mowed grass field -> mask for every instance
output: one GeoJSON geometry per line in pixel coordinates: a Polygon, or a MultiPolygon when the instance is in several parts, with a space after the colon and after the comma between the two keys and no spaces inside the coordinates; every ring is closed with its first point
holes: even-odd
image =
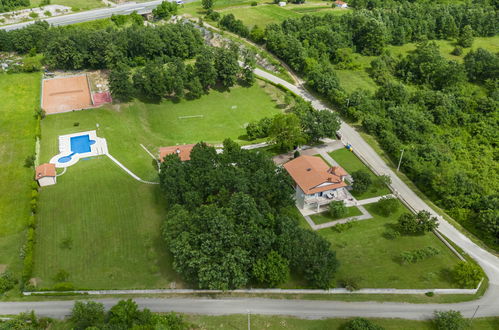
{"type": "Polygon", "coordinates": [[[340,219],[341,218],[345,218],[362,215],[362,213],[358,208],[354,206],[355,207],[347,207],[347,211],[345,215],[341,217],[334,217],[327,211],[321,213],[315,214],[310,216],[313,221],[316,225],[325,223],[340,219]]]}
{"type": "Polygon", "coordinates": [[[343,148],[329,153],[332,158],[351,175],[354,171],[362,170],[369,173],[372,183],[368,190],[361,194],[356,193],[352,191],[352,195],[359,200],[390,194],[391,192],[387,186],[381,182],[379,178],[363,163],[356,157],[354,153],[350,151],[345,148],[343,148]]]}
{"type": "Polygon", "coordinates": [[[0,273],[6,266],[15,272],[21,271],[21,260],[18,255],[24,239],[24,231],[30,212],[31,186],[34,174],[33,169],[24,167],[24,162],[27,156],[35,154],[35,135],[36,121],[34,117],[35,109],[39,107],[40,97],[40,74],[0,74],[0,219],[0,273]]]}
{"type": "Polygon", "coordinates": [[[409,211],[400,203],[398,210],[388,217],[381,216],[377,213],[375,204],[369,204],[364,207],[373,215],[372,219],[356,222],[352,228],[339,233],[330,228],[319,230],[318,233],[330,242],[340,262],[340,266],[335,278],[337,287],[339,281],[349,278],[356,279],[361,288],[393,288],[402,289],[411,288],[415,289],[446,288],[456,287],[452,279],[451,270],[459,260],[432,232],[424,235],[410,236],[401,236],[392,240],[384,237],[384,233],[394,225],[401,214],[409,211]],[[402,265],[399,260],[400,252],[428,247],[429,246],[436,248],[441,252],[437,255],[413,264],[402,265]]]}
{"type": "Polygon", "coordinates": [[[199,99],[190,101],[183,100],[178,103],[167,101],[157,104],[153,104],[137,101],[121,105],[110,105],[100,109],[87,110],[47,116],[42,122],[42,160],[47,161],[58,152],[58,135],[97,129],[95,124],[99,124],[98,135],[107,139],[109,152],[142,179],[149,180],[157,180],[157,173],[152,164],[153,160],[139,144],[144,145],[156,156],[159,147],[180,144],[203,142],[214,144],[220,143],[226,138],[231,138],[241,143],[249,143],[240,139],[245,133],[245,124],[267,116],[274,116],[280,112],[279,104],[283,102],[284,94],[272,85],[260,81],[251,87],[234,87],[228,92],[211,91],[199,99]],[[203,116],[191,118],[180,118],[186,116],[203,116]],[[74,126],[76,122],[80,126],[74,126]]]}
{"type": "MultiPolygon", "coordinates": [[[[149,185],[136,181],[105,156],[81,161],[67,169],[66,173],[59,177],[57,185],[42,188],[40,196],[34,276],[39,279],[40,287],[49,288],[56,283],[55,276],[61,269],[70,274],[68,280],[78,288],[100,289],[105,288],[156,288],[167,287],[175,280],[177,288],[183,285],[172,269],[172,261],[167,252],[167,247],[161,237],[161,224],[166,216],[166,206],[162,200],[159,185],[149,185]],[[71,248],[66,247],[69,240],[71,248]]],[[[154,160],[141,148],[141,142],[157,155],[157,147],[202,141],[217,143],[228,137],[236,139],[245,133],[244,123],[280,113],[278,90],[262,83],[249,88],[235,87],[229,92],[212,91],[198,100],[175,103],[168,101],[157,104],[148,104],[138,101],[125,105],[113,105],[103,108],[47,116],[42,122],[41,160],[45,162],[58,153],[58,135],[95,129],[99,123],[98,136],[107,138],[110,153],[125,165],[144,179],[158,182],[157,172],[152,165],[154,160]],[[203,115],[203,118],[179,119],[179,116],[203,115]]]]}
{"type": "Polygon", "coordinates": [[[159,185],[147,185],[134,180],[107,157],[101,157],[81,161],[69,168],[65,174],[59,177],[56,185],[43,188],[40,197],[40,208],[38,216],[37,241],[35,247],[35,258],[34,277],[38,279],[39,287],[49,288],[56,282],[54,276],[62,269],[69,274],[68,281],[74,284],[76,288],[87,288],[92,289],[168,287],[171,281],[178,281],[172,267],[171,260],[160,234],[161,223],[165,219],[166,207],[162,202],[159,185]]]}
{"type": "MultiPolygon", "coordinates": [[[[335,318],[316,320],[309,320],[283,316],[251,315],[251,327],[257,329],[280,330],[284,329],[291,330],[311,329],[316,330],[337,330],[344,329],[349,319],[335,318]]],[[[224,330],[247,329],[248,315],[209,316],[203,315],[186,314],[185,319],[193,323],[202,329],[224,330]]],[[[420,321],[416,320],[390,319],[373,319],[371,321],[387,330],[398,330],[402,329],[409,330],[433,330],[435,327],[431,320],[420,321]]],[[[499,328],[499,318],[477,318],[472,321],[469,328],[471,330],[494,330],[499,328]]]]}

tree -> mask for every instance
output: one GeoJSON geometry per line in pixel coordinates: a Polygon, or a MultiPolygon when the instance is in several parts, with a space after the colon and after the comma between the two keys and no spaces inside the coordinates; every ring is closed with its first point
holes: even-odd
{"type": "Polygon", "coordinates": [[[376,210],[382,215],[386,217],[393,213],[394,212],[399,208],[400,204],[396,198],[390,197],[383,197],[375,204],[376,206],[376,210]]]}
{"type": "Polygon", "coordinates": [[[255,80],[254,75],[254,70],[256,66],[255,53],[251,51],[247,50],[245,50],[243,54],[243,59],[244,59],[243,63],[242,76],[243,81],[249,86],[252,86],[255,80]]]}
{"type": "Polygon", "coordinates": [[[435,311],[434,314],[433,322],[438,330],[463,330],[468,328],[468,322],[463,318],[462,314],[458,311],[448,310],[450,311],[435,311]]]}
{"type": "Polygon", "coordinates": [[[480,267],[473,263],[464,261],[460,261],[454,268],[454,276],[456,281],[461,287],[470,288],[476,288],[484,276],[482,271],[480,267]]]}
{"type": "Polygon", "coordinates": [[[279,114],[274,117],[272,124],[269,130],[270,141],[276,145],[280,150],[289,150],[293,149],[298,146],[302,145],[306,141],[304,135],[301,130],[300,119],[294,114],[279,114]]]}
{"type": "Polygon", "coordinates": [[[367,191],[370,186],[372,182],[371,178],[368,172],[364,170],[359,170],[357,171],[356,171],[351,174],[353,181],[352,187],[354,192],[361,194],[367,191]]]}
{"type": "Polygon", "coordinates": [[[85,329],[89,327],[102,325],[104,322],[105,313],[103,304],[92,301],[84,302],[80,301],[76,301],[73,307],[71,312],[70,319],[75,329],[85,329]]]}
{"type": "Polygon", "coordinates": [[[471,26],[470,25],[466,25],[461,32],[457,41],[459,45],[465,48],[468,48],[472,46],[474,39],[474,32],[471,26]]]}
{"type": "Polygon", "coordinates": [[[383,330],[384,328],[364,318],[355,318],[347,322],[344,327],[345,330],[383,330]]]}
{"type": "Polygon", "coordinates": [[[475,51],[470,51],[464,58],[464,65],[469,79],[474,82],[484,82],[488,79],[498,79],[499,75],[499,56],[486,50],[482,48],[479,48],[475,51]]]}
{"type": "Polygon", "coordinates": [[[206,10],[208,10],[212,8],[214,4],[214,0],[202,0],[202,7],[206,10]]]}
{"type": "Polygon", "coordinates": [[[281,256],[276,251],[272,251],[264,258],[258,259],[253,266],[253,276],[261,283],[268,284],[270,287],[274,287],[289,280],[289,261],[281,256]]]}
{"type": "Polygon", "coordinates": [[[196,58],[195,67],[196,74],[204,90],[207,90],[216,83],[217,75],[217,71],[214,65],[214,57],[211,49],[206,49],[201,52],[201,54],[196,58]]]}
{"type": "Polygon", "coordinates": [[[172,2],[164,1],[162,3],[155,8],[152,12],[155,18],[157,19],[161,19],[168,20],[172,15],[176,15],[178,11],[178,6],[176,2],[172,2]]]}
{"type": "Polygon", "coordinates": [[[418,223],[419,231],[422,232],[429,232],[435,230],[438,226],[438,222],[437,218],[431,216],[431,215],[428,211],[422,210],[424,211],[419,211],[416,215],[416,219],[418,223]]]}
{"type": "Polygon", "coordinates": [[[120,301],[110,309],[106,318],[107,323],[113,328],[126,329],[131,329],[135,326],[152,325],[154,322],[154,318],[152,313],[147,309],[142,310],[142,311],[138,309],[138,305],[131,299],[123,300],[120,301]]]}
{"type": "Polygon", "coordinates": [[[223,48],[219,48],[216,50],[215,63],[215,67],[217,74],[217,78],[222,84],[226,88],[232,87],[236,83],[237,77],[238,72],[239,74],[240,68],[238,62],[238,54],[231,50],[223,48]]]}
{"type": "Polygon", "coordinates": [[[344,217],[347,213],[347,209],[343,201],[332,201],[329,205],[329,212],[331,216],[335,219],[338,219],[344,217]]]}
{"type": "Polygon", "coordinates": [[[130,100],[133,93],[133,87],[132,83],[130,79],[130,68],[122,63],[118,63],[111,71],[109,77],[109,85],[111,93],[114,99],[126,102],[130,100]]]}
{"type": "Polygon", "coordinates": [[[398,220],[398,226],[400,231],[407,234],[420,234],[434,230],[438,227],[438,222],[436,218],[431,216],[429,212],[425,211],[419,211],[416,215],[409,213],[405,213],[400,216],[398,220]]]}

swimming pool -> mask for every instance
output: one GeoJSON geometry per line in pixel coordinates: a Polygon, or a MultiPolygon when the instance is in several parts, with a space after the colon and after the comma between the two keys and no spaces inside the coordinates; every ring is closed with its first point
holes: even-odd
{"type": "Polygon", "coordinates": [[[80,154],[87,153],[91,152],[91,146],[96,142],[95,140],[91,140],[88,134],[87,135],[83,135],[72,137],[70,139],[70,144],[72,153],[58,159],[58,162],[62,163],[66,163],[70,161],[74,155],[78,153],[80,154]]]}

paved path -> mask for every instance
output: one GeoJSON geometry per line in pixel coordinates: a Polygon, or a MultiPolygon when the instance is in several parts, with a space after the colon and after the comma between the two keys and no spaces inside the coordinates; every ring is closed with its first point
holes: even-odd
{"type": "Polygon", "coordinates": [[[159,184],[159,182],[155,182],[147,181],[142,179],[136,175],[130,170],[126,167],[114,157],[109,153],[105,153],[106,156],[108,157],[121,168],[128,174],[136,180],[143,183],[148,184],[159,184]]]}

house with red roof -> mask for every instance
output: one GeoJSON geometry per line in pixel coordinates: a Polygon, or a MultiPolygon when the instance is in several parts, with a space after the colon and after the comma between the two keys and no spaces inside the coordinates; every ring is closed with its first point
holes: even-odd
{"type": "Polygon", "coordinates": [[[341,167],[337,166],[332,167],[328,164],[320,157],[303,155],[288,162],[283,166],[295,182],[295,199],[298,207],[303,209],[305,208],[309,209],[313,208],[319,210],[322,205],[326,205],[335,200],[344,200],[349,197],[345,189],[348,185],[345,179],[349,174],[341,167]]]}
{"type": "Polygon", "coordinates": [[[35,172],[35,180],[37,180],[40,186],[45,186],[52,185],[56,184],[56,169],[55,164],[50,163],[46,163],[40,165],[36,167],[35,172]]]}

